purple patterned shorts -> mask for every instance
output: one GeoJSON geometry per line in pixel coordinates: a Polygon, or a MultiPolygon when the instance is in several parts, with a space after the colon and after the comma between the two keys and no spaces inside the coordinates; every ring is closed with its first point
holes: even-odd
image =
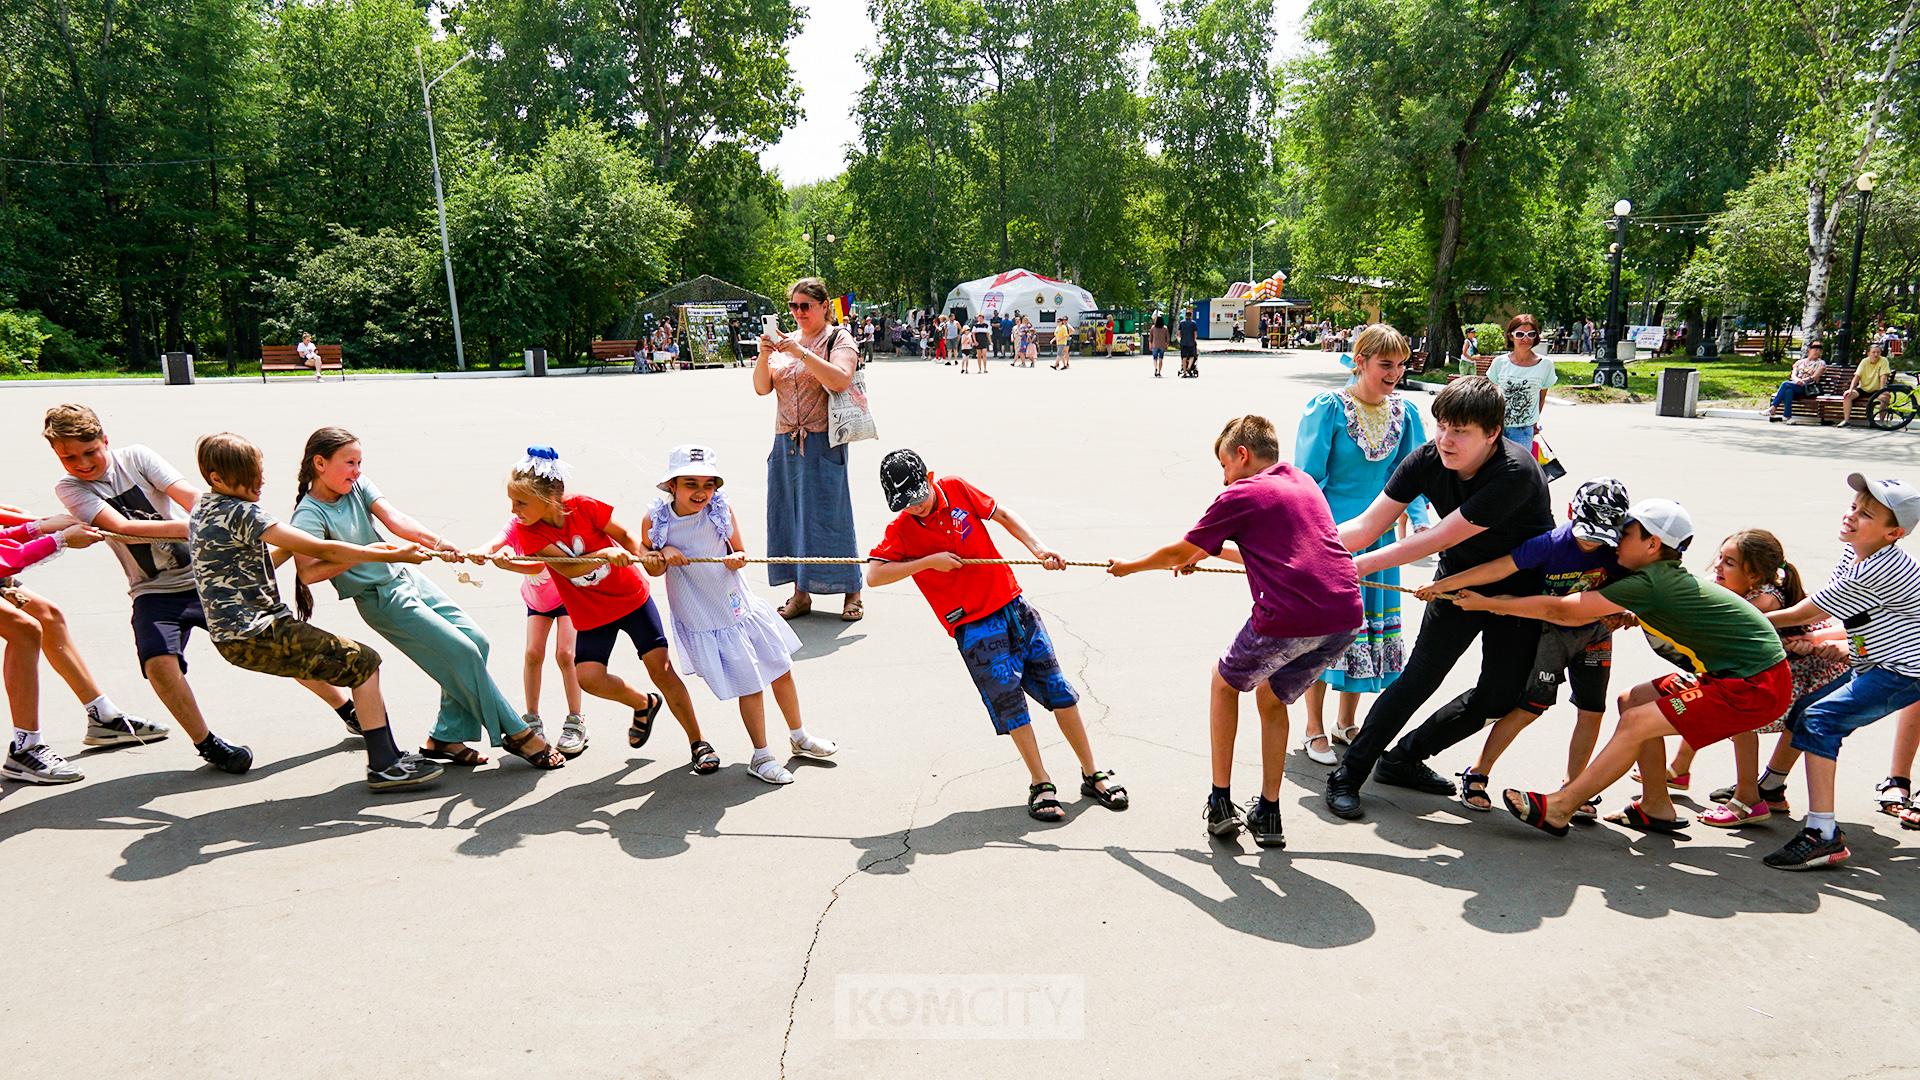
{"type": "Polygon", "coordinates": [[[1216,666],[1222,680],[1240,692],[1250,692],[1263,680],[1283,703],[1291,704],[1299,698],[1328,666],[1340,658],[1358,633],[1358,629],[1331,634],[1301,637],[1271,637],[1256,631],[1250,620],[1242,629],[1225,655],[1216,666]]]}

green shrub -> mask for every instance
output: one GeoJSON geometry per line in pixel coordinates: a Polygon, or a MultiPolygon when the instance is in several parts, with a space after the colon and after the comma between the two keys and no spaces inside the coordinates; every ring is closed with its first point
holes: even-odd
{"type": "Polygon", "coordinates": [[[36,313],[18,310],[0,310],[0,376],[22,375],[37,369],[43,344],[49,336],[47,321],[36,313]]]}
{"type": "Polygon", "coordinates": [[[1476,355],[1483,356],[1494,356],[1507,350],[1504,326],[1496,323],[1477,323],[1469,327],[1477,334],[1476,355]]]}
{"type": "Polygon", "coordinates": [[[49,334],[41,349],[39,369],[48,372],[69,372],[114,370],[121,366],[116,357],[108,352],[100,343],[84,340],[65,328],[43,319],[43,327],[49,334]]]}

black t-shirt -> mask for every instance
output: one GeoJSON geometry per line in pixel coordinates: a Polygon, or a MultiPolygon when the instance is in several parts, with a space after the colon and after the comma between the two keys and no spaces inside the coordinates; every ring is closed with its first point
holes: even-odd
{"type": "Polygon", "coordinates": [[[1198,326],[1196,321],[1192,319],[1183,319],[1178,326],[1179,341],[1182,351],[1186,353],[1192,353],[1197,351],[1197,336],[1198,326]]]}
{"type": "MultiPolygon", "coordinates": [[[[1555,527],[1546,479],[1530,453],[1502,436],[1494,453],[1471,478],[1464,480],[1443,465],[1437,448],[1430,442],[1413,451],[1395,470],[1385,486],[1385,494],[1396,501],[1410,503],[1417,497],[1426,496],[1440,520],[1459,509],[1467,521],[1486,530],[1440,553],[1439,576],[1449,576],[1512,553],[1518,545],[1555,527]]],[[[1486,592],[1529,596],[1539,590],[1537,574],[1523,570],[1508,579],[1481,587],[1486,592]]]]}

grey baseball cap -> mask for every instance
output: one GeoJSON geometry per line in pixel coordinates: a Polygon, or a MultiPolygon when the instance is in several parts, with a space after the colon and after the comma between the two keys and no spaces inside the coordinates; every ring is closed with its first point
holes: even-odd
{"type": "Polygon", "coordinates": [[[1904,481],[1895,479],[1870,479],[1858,472],[1847,476],[1848,483],[1855,491],[1863,493],[1886,506],[1893,512],[1896,522],[1901,529],[1911,532],[1920,521],[1920,491],[1904,481]]]}

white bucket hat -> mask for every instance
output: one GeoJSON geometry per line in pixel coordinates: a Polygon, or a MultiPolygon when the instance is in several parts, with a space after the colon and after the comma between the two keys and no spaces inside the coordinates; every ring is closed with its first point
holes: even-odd
{"type": "Polygon", "coordinates": [[[719,481],[719,486],[724,486],[724,478],[714,450],[706,446],[695,444],[684,444],[670,449],[667,471],[656,485],[662,491],[670,492],[672,480],[686,476],[713,476],[719,481]]]}

